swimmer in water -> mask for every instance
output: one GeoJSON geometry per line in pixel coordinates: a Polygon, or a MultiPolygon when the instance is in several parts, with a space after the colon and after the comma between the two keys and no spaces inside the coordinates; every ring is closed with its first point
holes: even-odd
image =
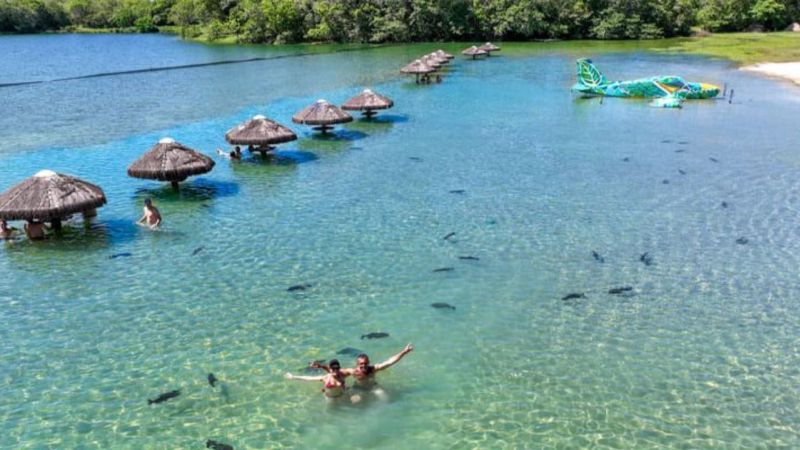
{"type": "Polygon", "coordinates": [[[144,200],[143,216],[137,221],[137,224],[142,224],[148,226],[151,230],[155,230],[161,225],[162,219],[160,212],[152,203],[151,199],[148,198],[144,200]]]}
{"type": "Polygon", "coordinates": [[[0,219],[0,240],[4,240],[11,239],[15,233],[16,229],[17,228],[9,227],[5,219],[0,219]]]}
{"type": "Polygon", "coordinates": [[[314,381],[320,381],[324,383],[322,391],[327,398],[337,398],[343,396],[346,388],[345,378],[349,375],[342,371],[339,361],[333,358],[327,367],[328,374],[319,376],[304,376],[294,375],[290,373],[286,373],[284,377],[289,380],[314,381]]]}
{"type": "MultiPolygon", "coordinates": [[[[353,376],[355,380],[354,389],[360,391],[370,392],[379,398],[385,399],[386,395],[384,391],[378,386],[375,379],[377,372],[387,369],[395,364],[414,349],[413,344],[408,344],[404,349],[384,362],[371,366],[369,358],[366,354],[361,354],[356,357],[356,368],[340,370],[347,376],[353,376]]],[[[327,371],[333,370],[333,367],[327,367],[318,363],[312,363],[310,367],[320,368],[327,371]]],[[[357,403],[362,399],[358,393],[351,396],[352,403],[357,403]]]]}
{"type": "Polygon", "coordinates": [[[218,154],[232,160],[241,160],[242,156],[240,148],[237,145],[236,149],[226,153],[222,149],[218,148],[216,150],[217,154],[218,154]]]}

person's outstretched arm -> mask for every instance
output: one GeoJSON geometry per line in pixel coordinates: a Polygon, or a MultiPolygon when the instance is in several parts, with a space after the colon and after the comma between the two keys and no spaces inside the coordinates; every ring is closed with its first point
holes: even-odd
{"type": "Polygon", "coordinates": [[[317,361],[313,361],[309,363],[309,367],[317,369],[321,369],[325,371],[326,373],[330,373],[331,371],[329,366],[325,364],[321,363],[317,361]]]}
{"type": "Polygon", "coordinates": [[[409,343],[404,349],[397,354],[382,363],[374,365],[376,372],[390,367],[400,361],[406,354],[410,353],[414,349],[413,345],[409,343]]]}
{"type": "Polygon", "coordinates": [[[325,376],[308,376],[294,375],[290,373],[287,372],[284,376],[285,379],[289,380],[312,381],[322,381],[324,377],[325,376]]]}

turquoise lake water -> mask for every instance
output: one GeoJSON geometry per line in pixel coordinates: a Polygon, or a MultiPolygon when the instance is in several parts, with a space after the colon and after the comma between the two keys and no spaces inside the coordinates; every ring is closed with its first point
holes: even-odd
{"type": "MultiPolygon", "coordinates": [[[[284,448],[796,448],[800,447],[800,284],[800,154],[800,91],[794,85],[741,72],[723,61],[577,43],[511,45],[486,62],[456,58],[441,84],[416,85],[396,72],[404,63],[441,45],[358,47],[216,47],[185,43],[165,36],[0,36],[0,51],[28,57],[0,59],[0,83],[54,80],[102,73],[277,56],[281,59],[0,87],[0,191],[46,167],[102,185],[109,200],[89,228],[76,219],[57,240],[5,243],[0,250],[0,449],[201,448],[209,438],[243,449],[284,448]],[[612,80],[670,73],[734,88],[734,101],[689,101],[682,110],[657,109],[640,100],[576,99],[569,92],[577,56],[590,56],[612,80]],[[378,378],[389,398],[352,405],[325,402],[319,384],[285,381],[284,372],[302,373],[308,360],[335,358],[337,350],[353,346],[381,362],[413,341],[416,350],[378,378]],[[165,135],[215,157],[214,171],[186,182],[178,194],[162,184],[126,177],[126,167],[165,135]],[[356,120],[324,139],[291,122],[291,115],[319,98],[340,103],[367,86],[393,98],[396,106],[371,123],[356,120]],[[276,160],[231,162],[213,155],[226,130],[259,113],[293,128],[301,139],[281,146],[276,160]],[[163,229],[154,233],[134,225],[145,197],[152,197],[164,216],[163,229]],[[180,397],[149,407],[146,400],[178,388],[180,397]],[[608,289],[631,285],[631,296],[610,295],[608,289]],[[361,334],[384,331],[389,338],[362,341],[361,334]],[[205,381],[209,371],[222,381],[215,389],[205,381]],[[432,309],[432,302],[449,302],[456,310],[432,309]],[[561,301],[568,293],[585,293],[585,299],[561,301]],[[286,292],[289,286],[311,283],[306,291],[286,292]],[[651,266],[639,261],[644,252],[653,257],[651,266]]],[[[465,45],[443,45],[453,53],[465,45]]]]}

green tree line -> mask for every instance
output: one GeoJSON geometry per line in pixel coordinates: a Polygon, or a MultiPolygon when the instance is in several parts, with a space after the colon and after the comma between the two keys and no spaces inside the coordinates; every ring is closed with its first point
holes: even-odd
{"type": "Polygon", "coordinates": [[[687,35],[694,26],[710,31],[741,31],[756,24],[766,30],[779,30],[800,17],[800,0],[315,0],[0,0],[0,33],[29,33],[76,28],[111,28],[152,32],[163,26],[178,26],[184,36],[213,40],[229,38],[242,43],[286,43],[312,41],[345,42],[394,42],[489,39],[497,40],[564,39],[647,39],[687,35]]]}

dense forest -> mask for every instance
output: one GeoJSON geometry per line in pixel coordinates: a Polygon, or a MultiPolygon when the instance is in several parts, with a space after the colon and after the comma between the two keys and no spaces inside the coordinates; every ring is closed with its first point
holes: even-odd
{"type": "Polygon", "coordinates": [[[174,26],[186,37],[201,37],[211,41],[225,39],[243,43],[342,42],[374,42],[447,41],[485,39],[513,40],[590,38],[595,39],[647,39],[687,35],[693,27],[709,31],[741,31],[755,27],[767,30],[780,30],[793,21],[800,20],[800,0],[0,0],[0,33],[23,33],[78,29],[119,29],[128,31],[153,32],[164,26],[174,26]]]}

